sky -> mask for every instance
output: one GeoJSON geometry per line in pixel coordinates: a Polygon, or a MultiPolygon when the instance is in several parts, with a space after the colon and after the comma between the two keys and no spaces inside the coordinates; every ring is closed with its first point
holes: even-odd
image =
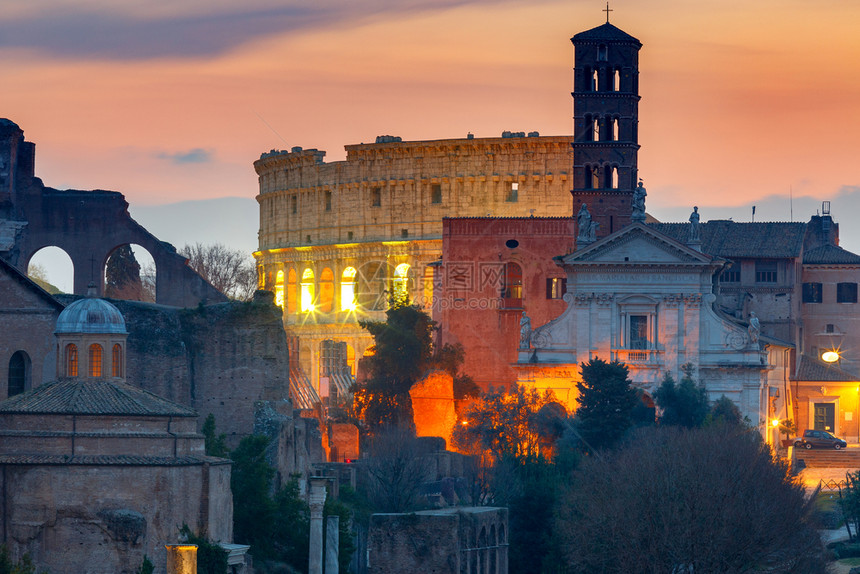
{"type": "MultiPolygon", "coordinates": [[[[327,162],[345,158],[344,145],[371,141],[384,133],[412,140],[499,136],[502,131],[538,131],[543,135],[570,134],[572,129],[572,35],[605,23],[604,2],[589,0],[243,0],[4,0],[0,12],[0,115],[17,123],[37,146],[36,173],[47,185],[62,189],[112,189],[124,193],[142,224],[157,227],[176,203],[199,208],[198,225],[168,225],[160,237],[177,245],[223,239],[211,219],[241,217],[225,241],[247,251],[256,246],[256,177],[252,163],[264,152],[298,146],[325,150],[327,162]],[[225,198],[244,198],[246,209],[223,209],[225,198]]],[[[860,253],[860,225],[852,229],[849,214],[860,213],[860,33],[860,0],[696,0],[611,1],[611,22],[640,40],[640,174],[648,190],[648,212],[664,221],[685,221],[695,204],[705,220],[731,217],[736,221],[757,220],[806,220],[829,200],[846,248],[860,253]]]]}

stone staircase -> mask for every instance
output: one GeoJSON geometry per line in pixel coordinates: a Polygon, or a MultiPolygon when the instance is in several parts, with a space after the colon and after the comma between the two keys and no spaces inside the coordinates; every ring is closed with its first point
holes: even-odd
{"type": "Polygon", "coordinates": [[[796,462],[802,460],[807,468],[851,468],[860,469],[860,448],[851,448],[838,450],[832,449],[812,449],[794,448],[793,457],[796,462]]]}

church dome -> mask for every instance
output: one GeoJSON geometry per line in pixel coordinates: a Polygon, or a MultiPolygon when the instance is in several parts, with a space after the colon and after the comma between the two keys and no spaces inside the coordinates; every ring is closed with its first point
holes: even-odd
{"type": "Polygon", "coordinates": [[[64,309],[58,318],[55,333],[60,334],[76,334],[80,333],[97,334],[127,334],[125,322],[121,312],[113,305],[105,300],[93,297],[88,297],[74,302],[64,309]]]}

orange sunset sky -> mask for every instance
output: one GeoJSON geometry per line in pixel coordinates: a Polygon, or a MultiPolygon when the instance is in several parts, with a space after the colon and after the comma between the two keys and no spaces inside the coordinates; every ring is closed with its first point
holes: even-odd
{"type": "MultiPolygon", "coordinates": [[[[606,22],[603,1],[383,0],[173,0],[30,0],[4,3],[0,15],[0,115],[17,123],[37,146],[37,175],[52,187],[121,190],[134,207],[227,197],[253,198],[258,190],[252,163],[264,151],[300,146],[326,150],[328,162],[344,158],[343,145],[373,141],[378,134],[400,135],[405,140],[499,136],[503,130],[564,134],[572,132],[572,35],[606,22]]],[[[640,173],[648,190],[648,211],[661,220],[685,220],[696,204],[705,220],[726,217],[748,222],[753,204],[757,205],[756,221],[789,219],[791,190],[794,220],[807,220],[824,200],[831,200],[846,248],[860,252],[860,227],[850,217],[860,210],[860,0],[695,0],[612,1],[611,23],[640,39],[640,173]]]]}

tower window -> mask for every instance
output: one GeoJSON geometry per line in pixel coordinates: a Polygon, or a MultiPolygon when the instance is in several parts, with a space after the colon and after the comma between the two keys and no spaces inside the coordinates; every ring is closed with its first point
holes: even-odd
{"type": "Polygon", "coordinates": [[[822,303],[822,283],[814,283],[808,282],[802,284],[802,303],[822,303]]]}
{"type": "Polygon", "coordinates": [[[600,129],[599,118],[595,117],[591,119],[591,124],[590,129],[591,127],[590,141],[600,141],[600,129]]]}
{"type": "Polygon", "coordinates": [[[440,184],[432,184],[431,189],[431,204],[442,204],[442,192],[440,184]]]}
{"type": "Polygon", "coordinates": [[[518,182],[512,182],[507,192],[505,202],[518,202],[518,182]]]}
{"type": "Polygon", "coordinates": [[[837,303],[858,303],[858,288],[857,283],[844,282],[844,283],[837,283],[837,303]]]}
{"type": "Polygon", "coordinates": [[[618,171],[617,167],[608,165],[604,167],[605,175],[605,187],[613,189],[618,189],[618,171]]]}
{"type": "Polygon", "coordinates": [[[332,210],[332,192],[328,190],[326,190],[324,194],[324,207],[327,212],[332,210]]]}
{"type": "Polygon", "coordinates": [[[604,44],[599,44],[597,51],[597,61],[608,61],[608,47],[604,44]]]}
{"type": "Polygon", "coordinates": [[[590,81],[590,91],[597,91],[598,89],[598,72],[597,70],[593,70],[589,73],[591,74],[590,81]]]}
{"type": "Polygon", "coordinates": [[[292,215],[297,213],[297,196],[293,194],[290,198],[291,211],[292,215]]]}
{"type": "Polygon", "coordinates": [[[611,141],[619,141],[619,120],[620,119],[616,118],[609,119],[610,127],[610,137],[611,141]]]}
{"type": "Polygon", "coordinates": [[[371,189],[371,207],[381,207],[381,190],[378,186],[371,189]]]}
{"type": "Polygon", "coordinates": [[[89,376],[95,378],[102,377],[103,373],[102,363],[103,359],[103,350],[100,344],[92,344],[89,348],[89,376]]]}
{"type": "Polygon", "coordinates": [[[616,92],[620,91],[620,69],[614,69],[613,72],[612,91],[616,92]]]}
{"type": "Polygon", "coordinates": [[[408,230],[409,229],[403,228],[405,229],[401,229],[401,237],[404,238],[408,238],[409,235],[408,230]]]}
{"type": "Polygon", "coordinates": [[[599,184],[599,172],[598,167],[586,165],[585,168],[585,189],[594,189],[598,188],[599,184]]]}
{"type": "Polygon", "coordinates": [[[553,277],[553,278],[546,278],[546,299],[562,299],[564,294],[566,291],[566,278],[553,277]]]}

